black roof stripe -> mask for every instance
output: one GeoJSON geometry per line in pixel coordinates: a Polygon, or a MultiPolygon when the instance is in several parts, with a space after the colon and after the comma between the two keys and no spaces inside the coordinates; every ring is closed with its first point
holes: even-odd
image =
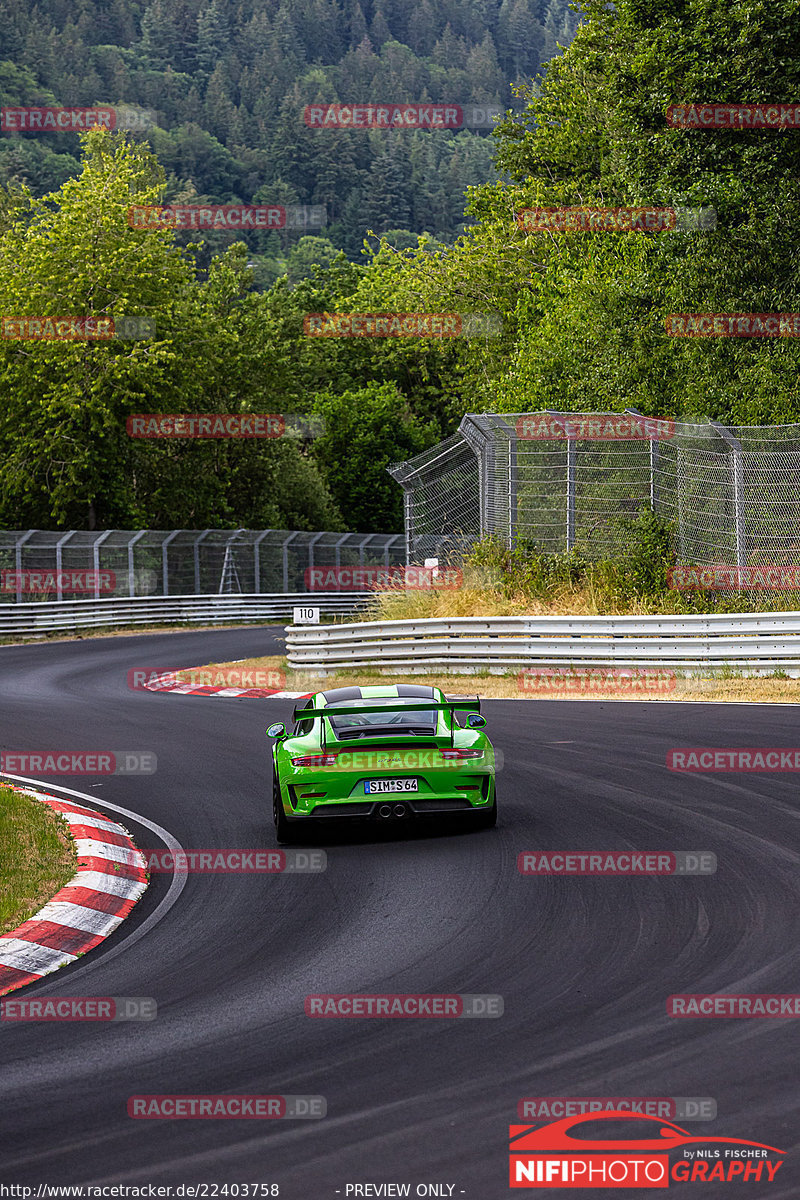
{"type": "Polygon", "coordinates": [[[326,706],[346,700],[354,700],[363,699],[362,689],[360,687],[352,686],[326,691],[324,694],[326,702],[326,706]]]}

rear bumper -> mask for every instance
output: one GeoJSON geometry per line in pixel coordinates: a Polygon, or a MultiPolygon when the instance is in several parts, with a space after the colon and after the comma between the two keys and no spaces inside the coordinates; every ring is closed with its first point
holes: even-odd
{"type": "Polygon", "coordinates": [[[313,825],[323,822],[330,822],[402,820],[415,821],[448,817],[476,817],[489,811],[494,800],[493,782],[487,776],[486,785],[482,790],[481,803],[473,803],[463,795],[447,796],[434,796],[412,793],[388,794],[372,799],[325,802],[319,803],[307,813],[300,810],[287,814],[293,823],[313,825]]]}
{"type": "Polygon", "coordinates": [[[307,814],[294,813],[295,819],[307,821],[360,819],[364,820],[396,818],[416,818],[457,813],[481,812],[488,805],[474,806],[462,796],[449,798],[396,796],[389,796],[374,800],[319,804],[307,814]]]}

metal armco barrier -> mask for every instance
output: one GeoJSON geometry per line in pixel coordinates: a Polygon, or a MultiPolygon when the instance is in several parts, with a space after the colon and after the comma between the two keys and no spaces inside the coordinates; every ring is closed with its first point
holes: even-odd
{"type": "Polygon", "coordinates": [[[34,636],[50,632],[67,632],[83,629],[171,623],[207,624],[256,621],[284,621],[292,618],[293,606],[319,606],[321,613],[348,615],[362,606],[372,593],[365,592],[328,595],[302,593],[195,595],[167,597],[147,596],[122,599],[78,600],[0,605],[0,638],[34,636]]]}
{"type": "Polygon", "coordinates": [[[575,617],[569,616],[430,619],[351,623],[333,626],[288,626],[285,634],[289,666],[324,673],[340,668],[381,667],[389,671],[425,673],[433,666],[440,672],[469,673],[485,670],[499,674],[529,666],[567,666],[662,667],[694,673],[727,668],[752,674],[769,674],[778,670],[800,677],[800,612],[777,613],[633,617],[575,617]]]}

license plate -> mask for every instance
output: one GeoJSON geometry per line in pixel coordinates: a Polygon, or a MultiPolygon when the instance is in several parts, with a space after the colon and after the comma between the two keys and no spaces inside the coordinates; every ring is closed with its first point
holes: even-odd
{"type": "Polygon", "coordinates": [[[365,794],[411,792],[418,792],[418,780],[415,778],[401,778],[399,779],[393,779],[369,780],[364,782],[364,788],[365,794]]]}

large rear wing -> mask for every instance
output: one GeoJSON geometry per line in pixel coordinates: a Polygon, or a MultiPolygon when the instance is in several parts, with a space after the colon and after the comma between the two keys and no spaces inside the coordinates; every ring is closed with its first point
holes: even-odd
{"type": "Polygon", "coordinates": [[[418,712],[431,711],[460,711],[480,713],[480,699],[477,695],[474,699],[455,699],[442,701],[428,700],[420,700],[410,704],[402,698],[388,697],[379,702],[366,700],[363,704],[332,705],[320,708],[305,708],[296,705],[292,718],[297,721],[323,717],[343,716],[390,711],[418,712]]]}

